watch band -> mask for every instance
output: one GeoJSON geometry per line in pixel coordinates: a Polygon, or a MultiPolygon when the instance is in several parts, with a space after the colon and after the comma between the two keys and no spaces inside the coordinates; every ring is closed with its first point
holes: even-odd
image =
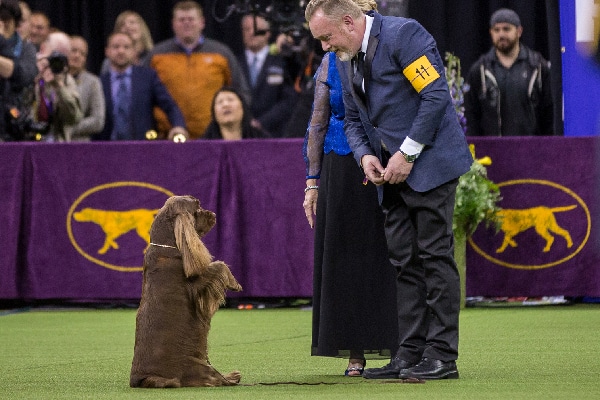
{"type": "Polygon", "coordinates": [[[418,158],[419,154],[419,153],[413,155],[409,155],[404,152],[401,150],[399,150],[400,152],[403,156],[407,163],[414,163],[414,161],[418,158]]]}

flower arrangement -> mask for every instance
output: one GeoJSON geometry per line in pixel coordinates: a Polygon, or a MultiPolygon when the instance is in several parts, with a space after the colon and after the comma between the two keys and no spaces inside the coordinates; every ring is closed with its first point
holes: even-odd
{"type": "Polygon", "coordinates": [[[460,59],[450,52],[445,53],[446,68],[445,69],[447,82],[449,87],[450,94],[452,98],[453,104],[457,114],[459,122],[465,134],[467,128],[464,104],[464,93],[469,90],[469,85],[464,82],[464,79],[461,74],[461,68],[460,59]]]}
{"type": "MultiPolygon", "coordinates": [[[[487,226],[493,223],[498,231],[501,222],[496,216],[500,208],[497,204],[501,199],[499,188],[495,183],[488,179],[486,166],[491,165],[492,161],[489,157],[475,158],[475,147],[471,143],[469,147],[474,160],[469,171],[459,178],[456,194],[453,227],[454,232],[466,238],[472,234],[480,223],[485,221],[487,226]]],[[[445,56],[446,64],[446,77],[455,110],[460,124],[466,133],[466,121],[464,105],[464,92],[468,90],[461,73],[460,59],[448,51],[445,56]]]]}
{"type": "Polygon", "coordinates": [[[467,237],[471,235],[480,223],[485,221],[486,226],[494,225],[497,231],[499,229],[501,221],[496,216],[500,208],[497,204],[501,199],[499,188],[497,185],[487,178],[487,171],[486,166],[491,165],[492,161],[489,157],[484,157],[479,159],[475,158],[475,147],[472,143],[469,147],[473,156],[474,160],[469,171],[460,177],[456,192],[453,226],[454,231],[467,237]]]}

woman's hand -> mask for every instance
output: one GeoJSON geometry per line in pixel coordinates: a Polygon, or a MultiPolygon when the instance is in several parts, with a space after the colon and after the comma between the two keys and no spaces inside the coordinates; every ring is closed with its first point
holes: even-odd
{"type": "Polygon", "coordinates": [[[306,183],[307,183],[307,187],[305,190],[305,198],[303,203],[303,207],[308,221],[311,228],[315,227],[314,226],[314,222],[313,215],[317,216],[316,215],[317,210],[318,188],[316,184],[316,179],[308,179],[306,183]]]}

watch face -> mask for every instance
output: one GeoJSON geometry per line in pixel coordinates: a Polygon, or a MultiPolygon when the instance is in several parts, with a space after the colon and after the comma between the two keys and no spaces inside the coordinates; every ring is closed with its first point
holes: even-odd
{"type": "Polygon", "coordinates": [[[403,156],[408,163],[412,163],[417,159],[418,155],[419,154],[413,155],[409,155],[405,153],[402,151],[400,151],[403,156]]]}

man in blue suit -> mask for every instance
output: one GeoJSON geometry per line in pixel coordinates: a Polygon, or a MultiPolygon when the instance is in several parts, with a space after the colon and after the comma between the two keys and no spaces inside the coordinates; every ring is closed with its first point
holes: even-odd
{"type": "Polygon", "coordinates": [[[242,18],[241,24],[244,47],[244,52],[238,55],[239,62],[250,85],[252,94],[251,109],[253,118],[252,125],[272,137],[280,137],[285,136],[285,128],[294,110],[298,96],[295,90],[285,61],[281,55],[271,53],[269,42],[271,35],[271,28],[269,23],[263,16],[248,14],[242,18]]]}
{"type": "Polygon", "coordinates": [[[353,0],[310,0],[305,13],[311,32],[326,51],[334,51],[343,62],[341,72],[346,112],[345,130],[356,160],[361,165],[367,178],[378,186],[379,197],[386,216],[385,229],[390,260],[397,270],[397,293],[399,336],[399,350],[387,366],[365,370],[364,378],[437,379],[458,378],[458,321],[460,305],[460,281],[453,255],[453,240],[452,225],[456,187],[460,176],[469,170],[472,159],[449,94],[443,63],[432,36],[414,20],[397,17],[385,17],[375,12],[364,15],[353,0]]]}
{"type": "Polygon", "coordinates": [[[153,115],[153,108],[157,106],[164,111],[173,127],[168,133],[168,138],[187,138],[188,134],[185,128],[185,121],[182,113],[154,70],[148,67],[133,65],[134,50],[133,39],[125,33],[112,33],[107,40],[106,55],[110,62],[110,70],[101,76],[102,83],[106,104],[106,114],[104,130],[92,139],[97,140],[143,140],[155,138],[151,133],[155,133],[156,125],[153,115]]]}

